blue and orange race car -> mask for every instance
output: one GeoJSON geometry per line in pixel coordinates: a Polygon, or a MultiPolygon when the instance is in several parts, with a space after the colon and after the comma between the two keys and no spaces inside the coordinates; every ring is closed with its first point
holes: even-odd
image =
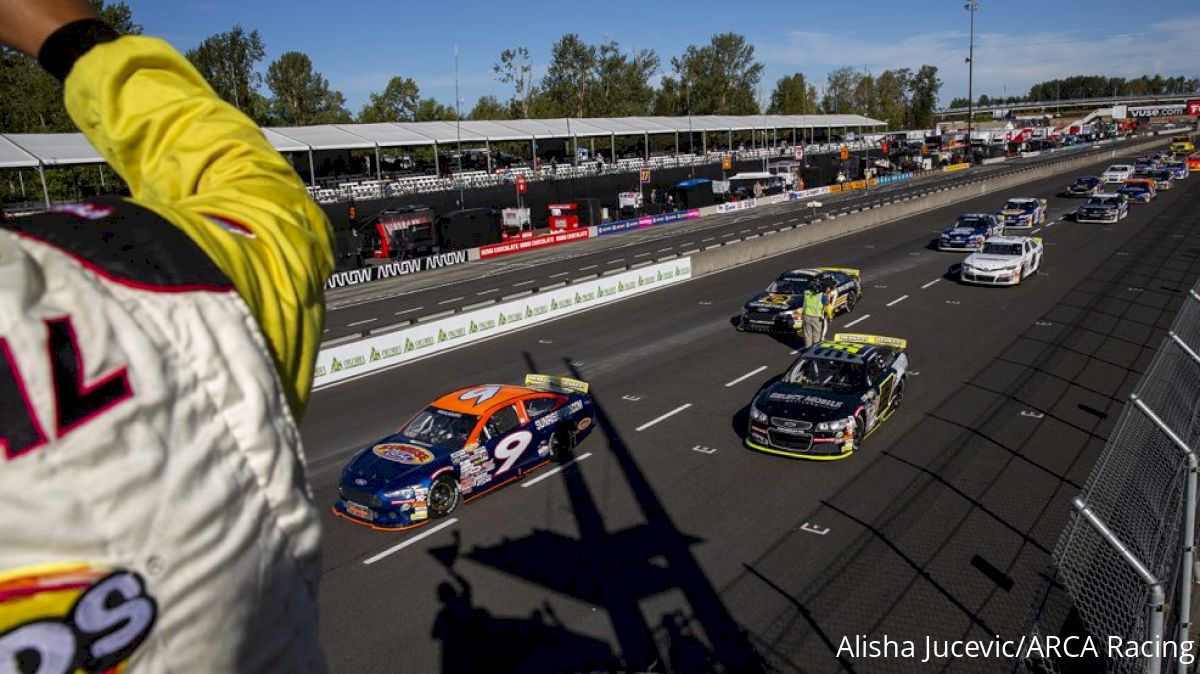
{"type": "Polygon", "coordinates": [[[342,472],[334,513],[348,520],[382,530],[407,529],[450,514],[464,502],[518,479],[550,461],[568,459],[574,447],[590,433],[595,424],[595,410],[587,383],[574,379],[533,374],[526,376],[524,386],[502,385],[479,385],[461,389],[441,397],[403,424],[400,430],[359,451],[342,472]]]}

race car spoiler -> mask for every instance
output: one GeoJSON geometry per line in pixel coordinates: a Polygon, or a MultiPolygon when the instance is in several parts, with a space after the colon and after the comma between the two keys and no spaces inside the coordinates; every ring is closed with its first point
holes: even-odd
{"type": "Polygon", "coordinates": [[[576,379],[540,374],[527,374],[524,380],[525,387],[562,393],[572,393],[587,394],[589,390],[589,383],[576,379]]]}
{"type": "Polygon", "coordinates": [[[861,270],[857,269],[834,267],[818,267],[814,268],[821,271],[840,272],[844,273],[856,280],[861,280],[861,270]]]}
{"type": "Polygon", "coordinates": [[[851,333],[835,333],[833,340],[840,342],[847,342],[868,344],[898,348],[903,349],[907,349],[907,340],[893,337],[851,333]]]}

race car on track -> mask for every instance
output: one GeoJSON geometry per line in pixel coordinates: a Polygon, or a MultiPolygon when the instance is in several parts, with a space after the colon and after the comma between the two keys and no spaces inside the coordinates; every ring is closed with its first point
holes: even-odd
{"type": "Polygon", "coordinates": [[[1166,167],[1172,174],[1173,178],[1177,180],[1186,179],[1190,174],[1188,163],[1184,160],[1177,159],[1167,163],[1166,167]]]}
{"type": "Polygon", "coordinates": [[[1200,171],[1200,152],[1187,155],[1186,163],[1189,171],[1194,170],[1200,171]]]}
{"type": "Polygon", "coordinates": [[[1046,223],[1046,214],[1047,200],[1043,199],[1019,197],[1021,198],[1010,198],[1006,203],[997,213],[1006,228],[1031,228],[1046,223]]]}
{"type": "Polygon", "coordinates": [[[1157,194],[1153,181],[1146,179],[1130,179],[1127,183],[1116,191],[1127,196],[1131,204],[1147,204],[1151,202],[1157,194]]]}
{"type": "Polygon", "coordinates": [[[1128,216],[1129,203],[1128,199],[1124,194],[1116,193],[1101,193],[1091,197],[1075,211],[1075,221],[1083,223],[1107,223],[1118,222],[1128,216]]]}
{"type": "Polygon", "coordinates": [[[1176,155],[1187,155],[1195,150],[1194,142],[1190,136],[1186,134],[1173,136],[1170,147],[1170,151],[1176,155]]]}
{"type": "Polygon", "coordinates": [[[1070,197],[1084,197],[1093,195],[1103,191],[1104,181],[1098,177],[1092,176],[1086,176],[1078,178],[1064,190],[1063,196],[1070,197]]]}
{"type": "Polygon", "coordinates": [[[1122,184],[1132,176],[1134,169],[1133,165],[1125,164],[1116,164],[1108,167],[1102,174],[1102,178],[1105,183],[1114,184],[1122,184]]]}
{"type": "Polygon", "coordinates": [[[750,448],[769,453],[799,458],[829,460],[845,458],[861,447],[863,441],[898,409],[903,399],[909,363],[906,339],[856,334],[835,334],[832,340],[821,342],[805,349],[778,381],[760,390],[750,404],[746,444],[750,448]]]}
{"type": "Polygon", "coordinates": [[[978,213],[961,214],[954,225],[941,232],[937,244],[938,250],[977,250],[988,236],[1001,234],[1004,228],[998,217],[992,214],[978,213]]]}
{"type": "Polygon", "coordinates": [[[802,330],[802,322],[804,294],[809,288],[822,289],[828,281],[835,286],[834,313],[851,312],[863,294],[860,271],[856,269],[829,267],[816,268],[791,270],[782,274],[764,291],[759,293],[744,305],[738,324],[738,330],[768,332],[774,331],[795,332],[802,330]]]}
{"type": "Polygon", "coordinates": [[[1156,191],[1161,191],[1173,189],[1174,185],[1174,173],[1165,167],[1146,172],[1144,177],[1154,181],[1156,191]]]}
{"type": "Polygon", "coordinates": [[[1041,237],[1011,236],[1000,236],[987,239],[982,250],[967,257],[960,266],[960,280],[968,284],[1014,286],[1018,285],[1022,279],[1035,273],[1041,265],[1044,247],[1041,237]]]}
{"type": "Polygon", "coordinates": [[[405,422],[397,433],[385,437],[360,451],[343,470],[339,485],[339,497],[333,507],[335,514],[356,523],[383,530],[407,529],[450,514],[460,503],[477,497],[525,475],[549,461],[564,459],[594,428],[595,411],[587,383],[573,379],[532,374],[526,376],[524,386],[480,385],[459,389],[440,398],[405,422]]]}

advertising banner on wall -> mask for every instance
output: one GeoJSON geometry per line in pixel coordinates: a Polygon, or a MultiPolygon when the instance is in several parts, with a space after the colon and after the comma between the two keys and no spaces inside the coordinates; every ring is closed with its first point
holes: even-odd
{"type": "Polygon", "coordinates": [[[555,245],[588,238],[590,233],[587,227],[564,231],[559,233],[480,247],[479,252],[480,259],[486,259],[503,255],[555,245]]]}
{"type": "Polygon", "coordinates": [[[685,257],[586,281],[430,321],[354,342],[322,349],[317,356],[314,384],[317,388],[475,341],[677,283],[692,277],[691,258],[685,257]]]}

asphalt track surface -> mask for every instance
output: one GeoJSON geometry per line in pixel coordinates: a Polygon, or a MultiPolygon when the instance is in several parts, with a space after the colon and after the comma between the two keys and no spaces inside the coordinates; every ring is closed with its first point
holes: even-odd
{"type": "Polygon", "coordinates": [[[1080,202],[1054,197],[1072,175],[1027,183],[1020,194],[1051,199],[1043,271],[1013,289],[960,286],[950,271],[964,255],[928,249],[933,232],[960,212],[992,209],[1006,194],[990,195],[585,312],[317,392],[302,427],[317,502],[324,513],[326,544],[320,603],[323,640],[334,672],[561,672],[618,669],[663,672],[741,671],[821,672],[1010,671],[1005,660],[870,658],[836,653],[844,638],[950,639],[1018,637],[1070,507],[1141,373],[1200,270],[1200,177],[1190,178],[1113,226],[1059,220],[1080,202]],[[338,519],[330,513],[339,471],[354,451],[385,434],[438,394],[478,382],[517,382],[529,371],[576,375],[591,382],[600,413],[598,429],[576,451],[577,462],[553,473],[551,467],[458,509],[450,518],[409,532],[381,533],[338,519]],[[866,295],[853,314],[835,319],[835,328],[908,338],[913,372],[902,409],[846,461],[808,462],[756,453],[741,445],[747,405],[758,388],[792,362],[794,345],[784,338],[735,332],[731,322],[743,302],[783,269],[820,264],[863,268],[866,295]]]}
{"type": "MultiPolygon", "coordinates": [[[[801,203],[786,203],[617,234],[397,278],[333,290],[327,294],[325,341],[356,335],[420,317],[433,315],[568,281],[582,280],[607,271],[755,234],[809,222],[814,214],[801,203]]],[[[823,204],[818,213],[821,217],[918,195],[934,189],[1015,171],[1032,166],[1074,159],[1083,149],[977,167],[969,171],[927,175],[911,182],[896,183],[863,191],[827,195],[813,199],[823,204]]],[[[1002,205],[1003,194],[979,207],[991,213],[1002,205]]]]}

